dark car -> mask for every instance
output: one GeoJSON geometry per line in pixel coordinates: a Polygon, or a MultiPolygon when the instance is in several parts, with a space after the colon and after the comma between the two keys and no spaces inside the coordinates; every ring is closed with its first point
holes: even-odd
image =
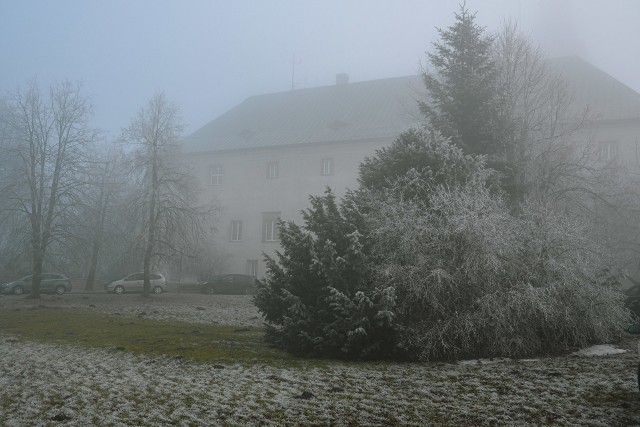
{"type": "MultiPolygon", "coordinates": [[[[39,287],[40,293],[48,293],[61,295],[72,290],[72,286],[69,278],[61,274],[49,273],[41,273],[40,289],[39,287]]],[[[30,275],[12,282],[0,285],[0,293],[19,295],[26,293],[30,293],[32,290],[32,279],[33,275],[30,275]]]]}
{"type": "Polygon", "coordinates": [[[250,294],[255,291],[256,283],[256,279],[254,276],[241,274],[225,274],[221,275],[215,276],[208,281],[199,284],[198,289],[201,293],[210,294],[220,294],[235,295],[250,294]]]}

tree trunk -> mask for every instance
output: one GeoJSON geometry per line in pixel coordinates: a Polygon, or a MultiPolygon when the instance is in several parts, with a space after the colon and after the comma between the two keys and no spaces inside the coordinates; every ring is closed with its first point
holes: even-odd
{"type": "Polygon", "coordinates": [[[150,252],[146,252],[144,259],[144,274],[143,297],[150,297],[150,281],[151,259],[150,252]]]}
{"type": "Polygon", "coordinates": [[[147,241],[147,245],[144,258],[144,277],[143,296],[148,297],[150,296],[150,274],[152,257],[154,249],[155,238],[157,223],[156,205],[158,192],[158,150],[157,141],[155,141],[152,147],[151,176],[151,191],[149,199],[149,215],[147,241]]]}
{"type": "Polygon", "coordinates": [[[104,225],[107,207],[107,198],[104,194],[104,181],[103,181],[99,196],[98,205],[100,210],[95,238],[92,247],[92,253],[87,279],[85,286],[85,290],[93,290],[94,281],[97,268],[98,257],[104,232],[104,225]]]}
{"type": "Polygon", "coordinates": [[[85,285],[85,290],[92,291],[94,283],[96,270],[97,270],[97,261],[99,252],[99,248],[100,244],[98,239],[96,239],[93,244],[89,270],[87,275],[87,279],[85,285]]]}
{"type": "Polygon", "coordinates": [[[33,299],[40,299],[40,285],[42,273],[42,267],[43,261],[40,253],[37,254],[34,254],[33,267],[32,283],[32,287],[31,292],[28,298],[33,299]]]}

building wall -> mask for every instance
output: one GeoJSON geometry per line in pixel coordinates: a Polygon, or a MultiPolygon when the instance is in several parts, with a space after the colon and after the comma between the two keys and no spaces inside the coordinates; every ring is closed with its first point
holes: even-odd
{"type": "Polygon", "coordinates": [[[594,143],[594,148],[599,155],[605,160],[609,159],[614,160],[634,174],[640,170],[640,118],[631,120],[609,121],[596,122],[591,129],[591,137],[594,143]]]}
{"type": "MultiPolygon", "coordinates": [[[[592,129],[592,135],[595,151],[595,155],[599,156],[601,161],[606,163],[612,167],[618,167],[627,181],[620,190],[624,196],[625,191],[637,191],[635,184],[640,178],[640,118],[631,120],[603,122],[597,123],[592,129]]],[[[633,219],[625,225],[625,219],[619,216],[618,209],[594,200],[595,208],[599,215],[599,222],[593,226],[604,227],[606,237],[614,250],[613,256],[628,275],[636,280],[640,280],[640,264],[638,260],[636,249],[637,239],[637,225],[633,219]]],[[[630,282],[623,285],[629,286],[630,282]]],[[[633,203],[633,199],[628,201],[633,203]]]]}
{"type": "MultiPolygon", "coordinates": [[[[221,273],[249,273],[247,263],[251,259],[257,266],[255,273],[261,278],[265,273],[263,253],[273,256],[280,247],[277,241],[264,241],[264,223],[265,215],[277,214],[280,218],[302,224],[300,211],[308,207],[308,195],[321,195],[327,186],[332,188],[337,196],[343,196],[347,188],[357,188],[358,164],[378,149],[393,142],[390,138],[385,140],[353,142],[305,144],[244,150],[193,153],[186,155],[194,172],[204,187],[203,197],[209,200],[215,200],[223,209],[218,225],[219,231],[215,244],[222,254],[221,273]],[[223,167],[220,185],[211,185],[211,168],[214,164],[223,167]],[[232,221],[241,221],[241,240],[232,242],[232,221]],[[323,176],[322,169],[324,159],[330,159],[332,163],[331,173],[323,176]],[[268,178],[268,164],[277,162],[277,177],[268,178]]],[[[640,158],[640,119],[620,121],[606,121],[594,122],[581,138],[593,144],[594,154],[603,156],[603,160],[613,160],[638,173],[640,158]]]]}
{"type": "Polygon", "coordinates": [[[338,197],[343,196],[348,188],[356,189],[359,163],[367,156],[374,155],[375,150],[390,144],[392,139],[372,141],[309,144],[235,151],[201,153],[185,155],[192,169],[204,187],[203,197],[218,202],[223,209],[218,225],[219,230],[216,245],[223,253],[222,273],[249,273],[247,263],[250,259],[258,264],[256,274],[261,277],[265,272],[262,252],[272,256],[280,247],[277,242],[264,241],[264,217],[277,213],[280,218],[301,224],[301,211],[309,206],[309,195],[322,195],[326,187],[330,187],[338,197]],[[211,166],[222,166],[221,182],[215,185],[211,184],[211,166]],[[232,241],[232,221],[241,221],[241,241],[232,241]],[[277,162],[277,177],[268,178],[268,164],[277,162]],[[323,160],[330,160],[332,164],[331,174],[323,174],[323,160]]]}

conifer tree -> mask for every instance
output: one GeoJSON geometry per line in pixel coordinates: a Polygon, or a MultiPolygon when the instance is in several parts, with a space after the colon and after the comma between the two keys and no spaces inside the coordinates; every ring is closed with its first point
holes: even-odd
{"type": "Polygon", "coordinates": [[[420,103],[420,109],[428,120],[430,127],[436,130],[462,148],[466,154],[486,154],[489,158],[489,164],[494,163],[503,156],[504,125],[499,113],[499,89],[497,85],[498,72],[492,58],[492,36],[485,35],[484,28],[475,23],[476,14],[469,12],[463,3],[459,12],[455,14],[456,23],[445,29],[437,29],[441,39],[433,44],[433,51],[427,53],[430,69],[423,71],[422,75],[429,99],[420,103]]]}
{"type": "Polygon", "coordinates": [[[382,358],[391,356],[395,345],[393,307],[395,303],[395,296],[392,289],[387,287],[372,288],[369,274],[371,270],[366,239],[356,225],[359,221],[355,212],[349,212],[353,207],[347,200],[339,206],[332,192],[328,189],[324,196],[310,196],[311,207],[303,212],[304,226],[299,226],[292,222],[280,223],[280,235],[282,250],[275,259],[265,255],[268,271],[267,276],[260,282],[254,301],[267,323],[267,338],[269,342],[296,355],[318,357],[355,358],[382,358]]]}

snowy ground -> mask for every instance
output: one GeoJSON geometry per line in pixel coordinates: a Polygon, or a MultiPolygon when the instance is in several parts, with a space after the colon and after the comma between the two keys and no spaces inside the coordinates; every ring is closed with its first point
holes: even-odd
{"type": "MultiPolygon", "coordinates": [[[[247,425],[416,425],[476,426],[481,425],[572,425],[613,426],[640,425],[640,400],[635,375],[638,356],[630,351],[610,355],[612,349],[595,348],[583,355],[573,354],[560,357],[525,360],[476,361],[472,363],[444,364],[364,364],[330,363],[326,367],[282,368],[262,366],[200,364],[178,359],[141,357],[115,350],[94,350],[19,341],[0,332],[0,426],[52,425],[78,426],[247,425]]],[[[245,325],[258,322],[249,297],[233,297],[166,294],[143,303],[139,296],[80,296],[46,297],[37,304],[75,306],[132,316],[144,311],[155,317],[203,322],[210,321],[245,325]],[[230,315],[231,322],[221,319],[223,313],[230,315]]],[[[0,310],[33,303],[12,297],[0,298],[0,310]]],[[[631,348],[635,344],[630,340],[624,347],[631,348]]]]}

